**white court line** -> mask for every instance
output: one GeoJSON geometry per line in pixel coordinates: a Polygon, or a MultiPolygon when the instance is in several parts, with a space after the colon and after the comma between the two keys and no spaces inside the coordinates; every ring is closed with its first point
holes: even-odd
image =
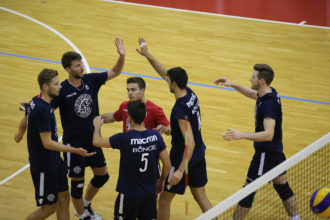
{"type": "MultiPolygon", "coordinates": [[[[59,32],[53,28],[49,26],[44,23],[37,20],[21,13],[5,8],[0,6],[0,9],[23,17],[32,21],[46,28],[51,31],[57,35],[65,41],[78,53],[82,56],[82,60],[85,66],[87,73],[91,73],[90,68],[87,61],[81,52],[69,39],[59,32]]],[[[30,166],[30,164],[28,164],[10,176],[0,182],[0,185],[8,181],[22,172],[30,166]]],[[[62,138],[62,136],[61,136],[58,141],[59,142],[61,142],[62,138]]]]}
{"type": "MultiPolygon", "coordinates": [[[[1,185],[6,182],[13,178],[22,172],[29,167],[30,167],[30,164],[26,164],[24,167],[17,171],[13,174],[1,181],[0,180],[0,185],[1,185]]],[[[58,141],[59,142],[61,142],[62,138],[62,136],[61,136],[58,141]]]]}
{"type": "Polygon", "coordinates": [[[87,62],[87,61],[81,52],[69,39],[59,32],[53,28],[47,25],[46,24],[35,19],[23,14],[0,6],[0,10],[1,9],[8,12],[21,16],[38,24],[42,26],[51,31],[57,35],[65,41],[78,53],[82,56],[82,60],[84,65],[86,69],[87,74],[88,73],[92,72],[90,70],[90,68],[87,62]]]}
{"type": "Polygon", "coordinates": [[[167,7],[150,5],[144,4],[127,2],[114,0],[98,0],[100,1],[116,3],[130,5],[140,6],[154,8],[169,10],[184,12],[209,15],[224,17],[227,17],[232,18],[249,20],[267,22],[271,23],[284,24],[296,26],[311,27],[315,28],[330,29],[330,27],[321,26],[313,25],[303,25],[295,23],[287,22],[275,21],[262,19],[252,18],[237,16],[228,15],[213,13],[197,11],[188,10],[184,9],[179,9],[167,7]]]}

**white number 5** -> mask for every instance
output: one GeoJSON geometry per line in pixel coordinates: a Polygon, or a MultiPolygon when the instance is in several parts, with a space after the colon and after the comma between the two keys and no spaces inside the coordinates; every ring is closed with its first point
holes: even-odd
{"type": "Polygon", "coordinates": [[[148,160],[147,155],[148,157],[149,153],[143,153],[141,158],[141,162],[144,162],[144,167],[143,168],[139,168],[140,173],[141,172],[145,172],[147,169],[148,164],[148,160]]]}

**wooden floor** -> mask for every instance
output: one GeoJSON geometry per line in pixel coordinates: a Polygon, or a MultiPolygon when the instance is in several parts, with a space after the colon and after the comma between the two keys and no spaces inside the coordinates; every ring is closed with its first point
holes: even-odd
{"type": "MultiPolygon", "coordinates": [[[[275,80],[272,85],[284,96],[326,102],[327,104],[287,99],[282,99],[284,121],[283,126],[285,152],[288,158],[322,136],[330,130],[330,30],[231,18],[127,5],[91,0],[70,0],[44,1],[2,0],[0,6],[25,14],[52,27],[72,41],[82,52],[91,67],[111,68],[117,57],[113,41],[116,36],[123,38],[127,52],[125,72],[153,76],[157,76],[149,64],[136,51],[138,37],[143,36],[147,41],[151,52],[167,67],[181,66],[187,70],[190,82],[213,85],[212,81],[221,76],[226,76],[235,82],[249,86],[253,63],[268,63],[275,69],[275,80]]],[[[248,141],[224,142],[220,134],[228,128],[246,131],[254,131],[254,101],[245,98],[236,92],[198,85],[190,85],[199,97],[202,116],[202,127],[203,137],[207,147],[206,156],[209,180],[206,189],[212,204],[215,205],[241,188],[253,151],[252,142],[248,141]]],[[[19,145],[12,140],[23,113],[18,111],[18,102],[29,99],[38,93],[37,75],[42,68],[53,68],[59,70],[61,81],[68,77],[60,64],[33,59],[0,54],[0,97],[2,101],[0,108],[0,181],[12,174],[28,163],[28,156],[25,138],[19,145]]],[[[73,49],[62,39],[44,27],[18,15],[0,9],[0,52],[58,61],[63,53],[73,49]]],[[[22,219],[36,208],[31,177],[28,169],[0,186],[0,220],[22,219]]],[[[119,152],[112,150],[105,150],[111,178],[95,199],[93,205],[96,211],[102,214],[105,220],[113,218],[113,207],[116,196],[115,187],[118,175],[119,152]]],[[[99,95],[100,113],[116,110],[121,102],[127,99],[126,88],[126,79],[128,75],[123,74],[102,87],[99,95]]],[[[146,78],[147,86],[146,97],[162,107],[168,117],[175,101],[164,81],[156,79],[146,78]]],[[[184,209],[185,196],[177,196],[172,204],[171,219],[184,219],[184,209]]],[[[202,213],[189,192],[189,218],[193,219],[202,213]]],[[[109,136],[122,130],[121,122],[104,126],[103,134],[109,136]]],[[[165,137],[168,148],[170,148],[170,137],[165,137]]],[[[61,132],[59,116],[57,111],[58,128],[61,132]]],[[[87,179],[91,177],[91,172],[87,171],[87,179]]],[[[48,219],[55,219],[54,215],[48,219]]]]}

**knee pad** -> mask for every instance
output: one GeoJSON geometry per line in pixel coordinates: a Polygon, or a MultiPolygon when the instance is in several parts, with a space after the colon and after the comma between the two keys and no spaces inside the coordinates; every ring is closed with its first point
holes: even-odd
{"type": "Polygon", "coordinates": [[[285,184],[273,184],[273,186],[282,200],[284,201],[288,199],[289,198],[294,195],[294,194],[289,185],[287,181],[285,184]]]}
{"type": "Polygon", "coordinates": [[[91,183],[94,187],[99,188],[100,188],[107,182],[109,178],[109,174],[107,172],[107,174],[103,176],[95,175],[94,176],[91,181],[91,183]]]}
{"type": "Polygon", "coordinates": [[[71,180],[71,196],[76,199],[78,199],[82,198],[84,185],[84,180],[77,181],[73,180],[71,180]]]}
{"type": "Polygon", "coordinates": [[[252,206],[252,202],[253,204],[254,197],[256,193],[257,192],[254,192],[250,194],[239,202],[239,205],[242,207],[247,208],[251,208],[252,206]]]}

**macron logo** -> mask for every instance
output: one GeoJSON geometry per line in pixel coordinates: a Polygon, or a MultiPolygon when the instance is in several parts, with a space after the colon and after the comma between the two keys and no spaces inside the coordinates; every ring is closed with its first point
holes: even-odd
{"type": "Polygon", "coordinates": [[[156,135],[152,135],[154,136],[149,136],[145,138],[133,139],[131,139],[131,145],[137,145],[146,144],[150,142],[153,142],[158,140],[156,135]]]}

